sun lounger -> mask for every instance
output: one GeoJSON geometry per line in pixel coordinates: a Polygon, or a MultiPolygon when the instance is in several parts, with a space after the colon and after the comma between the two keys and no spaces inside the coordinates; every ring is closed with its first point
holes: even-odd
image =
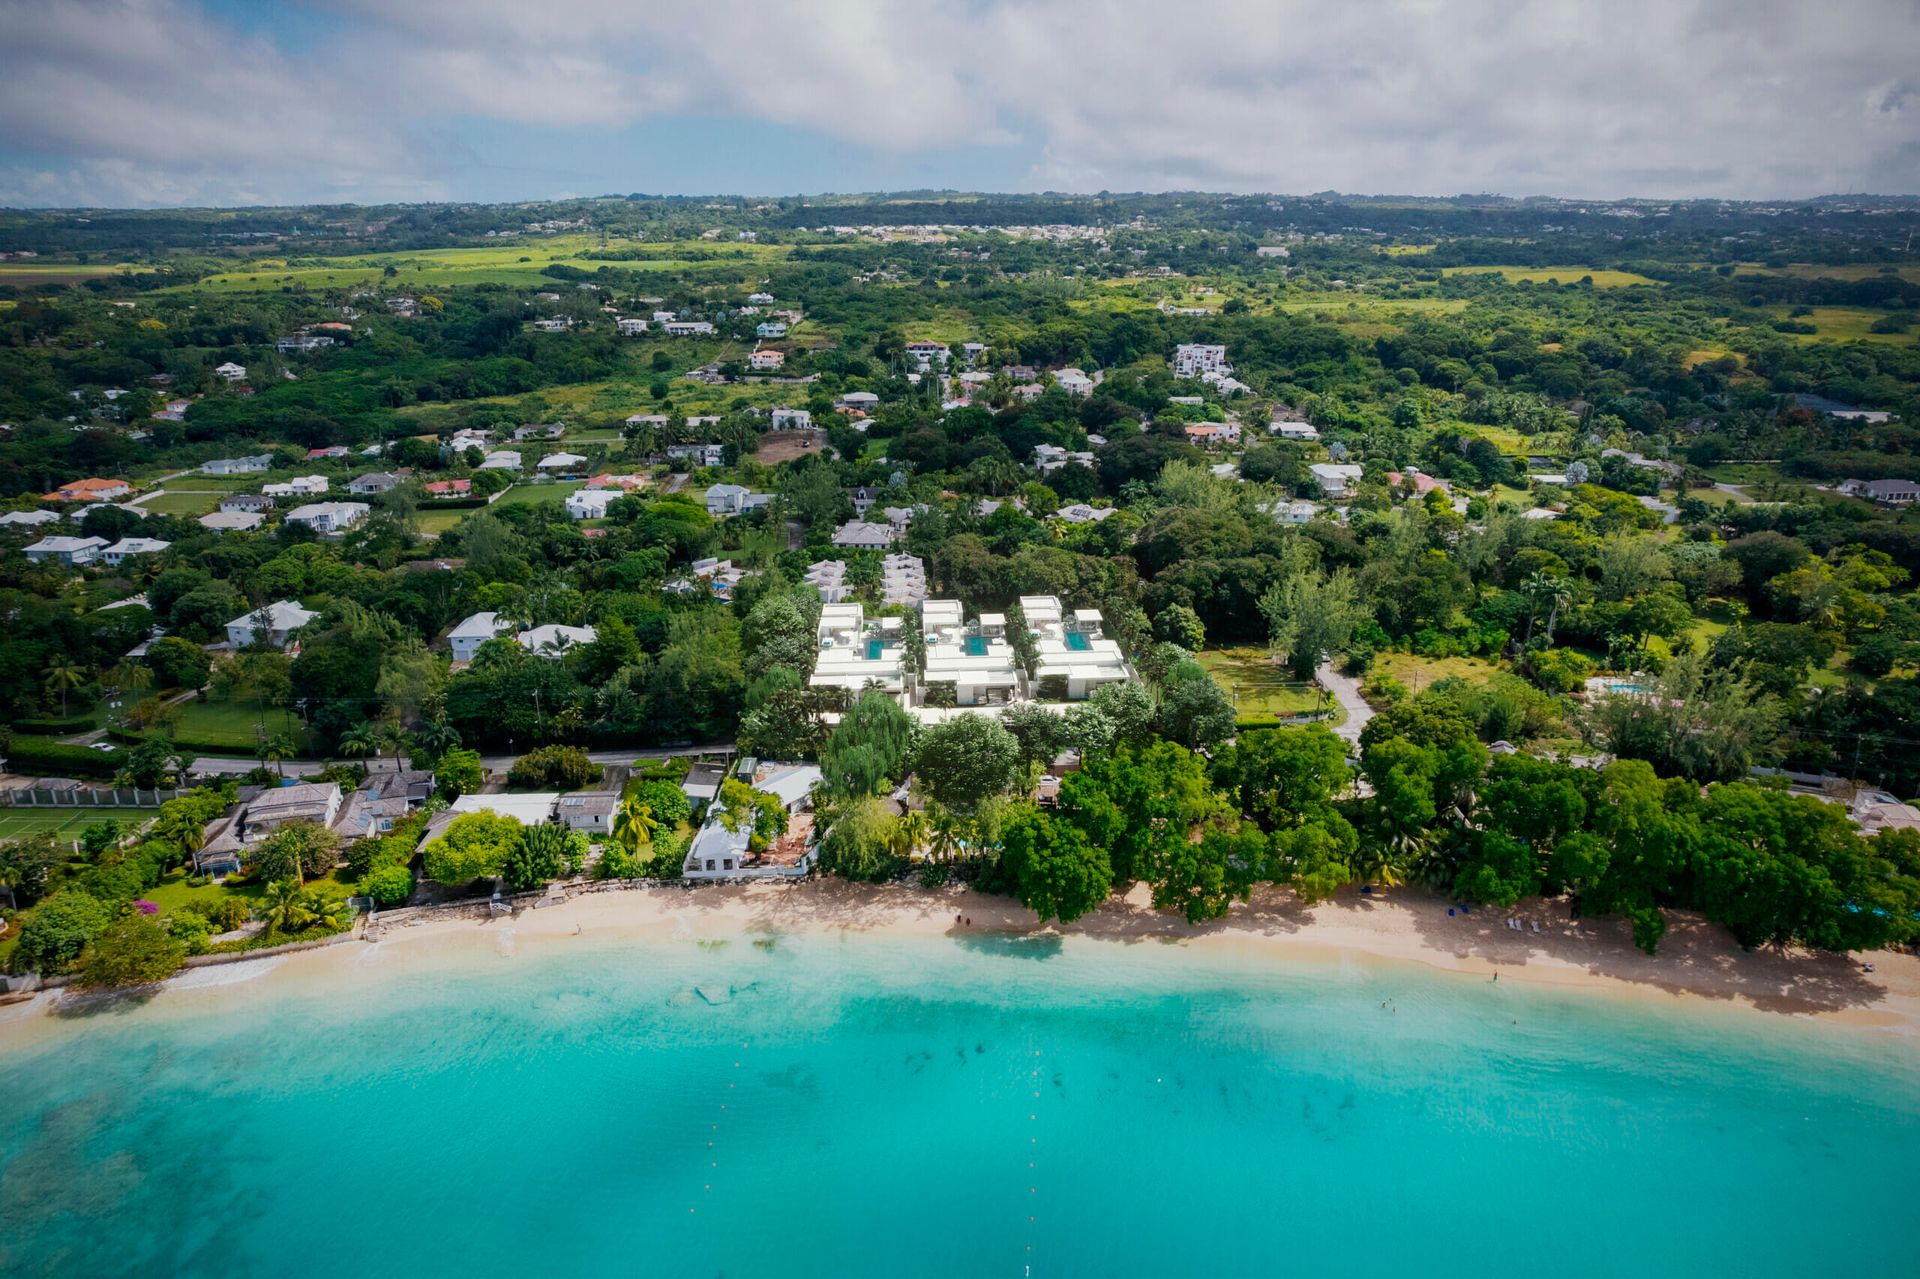
{"type": "Polygon", "coordinates": [[[1539,922],[1537,921],[1530,921],[1532,932],[1537,934],[1541,932],[1541,928],[1539,922]]]}

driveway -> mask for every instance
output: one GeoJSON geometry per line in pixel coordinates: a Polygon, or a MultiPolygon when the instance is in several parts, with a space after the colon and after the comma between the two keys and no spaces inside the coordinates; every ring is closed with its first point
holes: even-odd
{"type": "Polygon", "coordinates": [[[1359,683],[1356,679],[1339,673],[1329,664],[1324,663],[1316,669],[1316,678],[1323,688],[1329,691],[1345,712],[1345,722],[1334,728],[1335,733],[1349,742],[1357,743],[1361,733],[1375,713],[1361,696],[1359,683]]]}

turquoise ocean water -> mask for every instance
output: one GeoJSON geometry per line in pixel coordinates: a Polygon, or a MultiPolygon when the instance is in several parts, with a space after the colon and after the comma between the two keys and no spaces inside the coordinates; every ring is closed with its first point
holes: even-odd
{"type": "Polygon", "coordinates": [[[1144,945],[814,937],[703,947],[692,942],[571,950],[288,991],[273,1001],[242,993],[66,1023],[49,1039],[0,1049],[0,1274],[12,1275],[405,1276],[884,1276],[1913,1274],[1920,1239],[1911,1175],[1920,1129],[1920,1073],[1909,1041],[1694,1003],[1671,1006],[1483,982],[1382,963],[1294,962],[1144,945]]]}

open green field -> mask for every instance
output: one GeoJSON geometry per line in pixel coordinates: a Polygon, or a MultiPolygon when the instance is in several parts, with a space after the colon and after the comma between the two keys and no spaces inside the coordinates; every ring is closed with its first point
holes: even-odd
{"type": "Polygon", "coordinates": [[[1742,263],[1737,265],[1736,276],[1763,275],[1786,276],[1797,278],[1818,278],[1854,281],[1885,275],[1895,276],[1909,282],[1920,282],[1920,265],[1856,264],[1835,265],[1802,263],[1789,264],[1783,267],[1770,267],[1760,263],[1742,263]]]}
{"type": "MultiPolygon", "coordinates": [[[[635,413],[691,416],[728,413],[737,400],[757,406],[804,404],[810,388],[757,383],[719,385],[689,381],[681,374],[705,360],[695,359],[665,375],[670,393],[666,400],[653,400],[645,378],[624,378],[551,386],[535,396],[503,396],[455,402],[415,404],[398,411],[412,429],[435,430],[456,420],[464,407],[481,404],[506,404],[524,408],[527,421],[563,418],[572,421],[622,422],[635,413]]],[[[562,449],[575,440],[618,439],[617,429],[602,434],[590,432],[554,443],[562,449]]],[[[722,358],[744,358],[746,351],[736,346],[722,358]]]]}
{"type": "Polygon", "coordinates": [[[479,508],[436,509],[429,506],[420,508],[416,515],[416,524],[422,533],[438,536],[452,528],[468,515],[476,513],[479,508]]]}
{"type": "MultiPolygon", "coordinates": [[[[227,897],[235,897],[251,905],[265,896],[265,884],[257,882],[236,883],[230,880],[221,884],[187,885],[185,869],[175,869],[164,876],[159,884],[142,895],[144,899],[153,902],[163,916],[180,911],[191,903],[213,903],[227,897]]],[[[307,886],[341,898],[354,895],[358,890],[356,885],[342,882],[335,874],[307,881],[307,886]]]]}
{"type": "MultiPolygon", "coordinates": [[[[1811,316],[1791,317],[1814,326],[1816,333],[1786,335],[1801,343],[1865,341],[1910,346],[1919,342],[1920,325],[1903,333],[1872,333],[1870,327],[1890,313],[1876,309],[1836,307],[1813,307],[1811,316]]],[[[1779,319],[1788,318],[1788,307],[1775,307],[1769,312],[1779,319]]]]}
{"type": "Polygon", "coordinates": [[[286,710],[268,707],[263,711],[251,702],[238,702],[215,699],[203,702],[190,699],[178,705],[179,719],[171,734],[179,740],[205,744],[239,755],[251,755],[257,748],[257,728],[263,721],[269,734],[291,734],[300,755],[311,755],[315,744],[299,717],[286,710]]]}
{"type": "Polygon", "coordinates": [[[580,487],[579,483],[570,482],[518,484],[504,493],[494,505],[530,505],[546,502],[564,501],[566,497],[580,487]]]}
{"type": "Polygon", "coordinates": [[[1395,651],[1378,652],[1369,675],[1388,675],[1407,687],[1410,692],[1417,693],[1442,679],[1460,678],[1471,683],[1483,683],[1500,669],[1493,663],[1483,659],[1467,657],[1426,657],[1395,651]]]}
{"type": "Polygon", "coordinates": [[[522,243],[319,258],[264,259],[249,263],[247,269],[213,275],[185,289],[198,292],[261,292],[296,286],[319,290],[373,286],[423,289],[490,283],[514,285],[551,284],[556,291],[572,287],[575,281],[554,281],[540,272],[557,263],[592,273],[604,266],[617,271],[744,281],[758,281],[767,263],[787,255],[787,246],[742,244],[713,245],[701,242],[649,245],[645,247],[669,252],[678,249],[690,255],[626,261],[605,261],[578,256],[598,246],[595,236],[557,236],[522,243]],[[396,274],[384,274],[390,265],[396,274]]]}
{"type": "Polygon", "coordinates": [[[4,807],[0,810],[0,843],[50,831],[61,839],[76,840],[86,826],[109,820],[121,822],[123,833],[128,833],[155,817],[156,809],[134,808],[90,808],[4,807]]]}
{"type": "Polygon", "coordinates": [[[1292,680],[1286,668],[1273,660],[1268,650],[1255,646],[1201,651],[1196,658],[1233,701],[1239,723],[1273,722],[1296,715],[1332,708],[1317,684],[1292,680]]]}
{"type": "Polygon", "coordinates": [[[22,287],[50,284],[79,284],[91,279],[103,278],[119,274],[130,274],[152,269],[129,263],[113,264],[44,263],[36,261],[15,262],[0,263],[0,285],[22,287]]]}
{"type": "Polygon", "coordinates": [[[1589,276],[1595,288],[1609,288],[1639,285],[1660,285],[1659,281],[1631,272],[1575,266],[1538,268],[1514,266],[1467,266],[1443,268],[1443,275],[1499,274],[1509,282],[1574,284],[1589,276]]]}
{"type": "Polygon", "coordinates": [[[228,491],[214,492],[202,492],[167,489],[140,503],[140,508],[158,514],[183,517],[197,517],[213,511],[221,500],[230,495],[228,491]]]}

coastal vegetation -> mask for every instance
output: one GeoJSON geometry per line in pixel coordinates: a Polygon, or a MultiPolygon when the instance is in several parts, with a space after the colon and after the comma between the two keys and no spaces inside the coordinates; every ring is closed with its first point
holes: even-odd
{"type": "MultiPolygon", "coordinates": [[[[1670,910],[1701,911],[1745,943],[1862,949],[1910,940],[1920,904],[1914,833],[1898,802],[1920,792],[1920,524],[1905,484],[1920,479],[1920,288],[1889,216],[1850,206],[1640,206],[1147,197],[722,203],[630,198],[497,208],[420,206],[355,215],[352,235],[299,212],[0,214],[0,291],[1,539],[0,754],[18,775],[184,792],[105,833],[106,811],[0,809],[10,966],[129,982],[197,949],[325,935],[352,894],[385,907],[498,879],[527,890],[586,864],[576,838],[472,812],[425,840],[426,813],[347,844],[294,824],[250,845],[246,871],[215,887],[192,871],[200,831],[235,801],[196,762],[238,756],[248,785],[358,777],[368,761],[431,768],[441,801],[487,790],[492,755],[515,790],[581,789],[602,776],[589,752],[696,744],[822,767],[810,837],[819,870],[858,879],[965,880],[1068,922],[1137,881],[1159,908],[1200,924],[1269,882],[1316,901],[1350,887],[1418,883],[1472,905],[1561,896],[1576,913],[1624,917],[1651,950],[1670,910]],[[857,601],[923,654],[928,641],[888,553],[916,559],[928,593],[1011,619],[1010,642],[1031,647],[1023,599],[1098,611],[1135,677],[1077,695],[965,708],[951,686],[912,699],[815,682],[823,594],[857,601]],[[259,490],[314,481],[368,509],[343,533],[317,532],[259,490]],[[233,623],[276,601],[313,614],[286,642],[234,643],[233,623]],[[38,543],[67,535],[164,546],[71,564],[38,543]],[[199,522],[224,501],[260,497],[261,527],[226,531],[199,522]],[[125,479],[131,495],[91,504],[47,496],[88,478],[125,479]],[[1172,366],[1193,347],[1223,347],[1231,378],[1172,366]],[[455,651],[450,632],[485,614],[498,636],[455,651]],[[516,637],[550,627],[591,637],[535,652],[516,637]],[[665,333],[662,312],[712,331],[665,333]]],[[[592,873],[622,878],[676,873],[698,814],[671,780],[638,777],[626,788],[592,873]]],[[[755,856],[785,838],[789,813],[729,777],[716,809],[755,856]]]]}

